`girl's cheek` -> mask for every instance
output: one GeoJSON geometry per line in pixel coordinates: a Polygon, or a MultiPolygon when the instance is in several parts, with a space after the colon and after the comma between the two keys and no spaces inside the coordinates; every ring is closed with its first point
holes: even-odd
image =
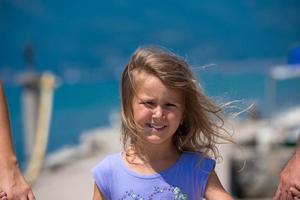
{"type": "Polygon", "coordinates": [[[171,120],[178,118],[180,118],[178,114],[174,113],[168,113],[167,117],[168,115],[168,119],[173,119],[171,120]]]}
{"type": "Polygon", "coordinates": [[[151,110],[150,112],[148,109],[139,109],[138,111],[137,109],[136,118],[147,118],[152,116],[151,110]]]}
{"type": "Polygon", "coordinates": [[[143,116],[146,117],[151,117],[152,116],[152,112],[149,110],[146,110],[142,111],[143,116]]]}

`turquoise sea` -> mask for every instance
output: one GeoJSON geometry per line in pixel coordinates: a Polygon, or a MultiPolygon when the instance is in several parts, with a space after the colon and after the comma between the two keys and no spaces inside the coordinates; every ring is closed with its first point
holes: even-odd
{"type": "MultiPolygon", "coordinates": [[[[104,126],[109,126],[111,122],[111,114],[119,112],[119,105],[120,101],[119,92],[119,80],[104,80],[95,82],[87,81],[83,81],[75,83],[62,83],[56,88],[55,92],[50,134],[48,149],[48,153],[55,151],[63,147],[77,144],[81,133],[86,130],[104,126]]],[[[262,117],[267,117],[286,108],[289,108],[300,104],[300,78],[282,81],[277,83],[276,110],[269,111],[268,99],[266,89],[268,78],[268,70],[263,71],[251,70],[243,71],[232,68],[232,71],[222,72],[217,70],[209,69],[194,70],[206,94],[213,98],[216,101],[220,103],[235,100],[241,100],[236,105],[244,109],[251,104],[255,103],[262,117]]],[[[14,143],[18,157],[22,165],[24,165],[23,136],[22,127],[21,98],[21,87],[16,85],[6,85],[5,88],[9,104],[11,121],[13,131],[14,143]]],[[[236,112],[239,110],[231,110],[228,112],[236,112]]]]}
{"type": "Polygon", "coordinates": [[[279,82],[277,88],[276,107],[271,111],[267,93],[268,72],[272,67],[287,63],[289,51],[300,43],[300,2],[296,0],[281,1],[277,0],[220,1],[216,0],[202,1],[193,0],[183,1],[135,0],[125,1],[121,0],[101,1],[97,0],[85,1],[30,1],[4,0],[0,3],[0,79],[4,82],[9,105],[15,146],[18,158],[24,166],[21,103],[21,88],[16,82],[17,76],[29,68],[39,72],[50,71],[58,77],[60,81],[55,93],[48,152],[53,152],[66,145],[74,145],[78,142],[80,134],[85,130],[101,126],[109,126],[111,113],[119,112],[119,78],[123,67],[136,47],[147,45],[162,45],[187,59],[200,80],[205,92],[219,102],[239,100],[242,108],[255,102],[262,116],[267,116],[288,107],[300,104],[300,79],[279,82]]]}

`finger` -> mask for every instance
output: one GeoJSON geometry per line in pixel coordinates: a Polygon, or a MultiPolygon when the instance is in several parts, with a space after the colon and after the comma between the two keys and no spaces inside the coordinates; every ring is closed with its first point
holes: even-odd
{"type": "Polygon", "coordinates": [[[6,197],[7,197],[7,194],[5,192],[1,192],[0,196],[1,198],[6,197]]]}
{"type": "Polygon", "coordinates": [[[0,198],[7,197],[7,194],[5,192],[1,191],[0,194],[0,198]]]}
{"type": "Polygon", "coordinates": [[[289,200],[288,191],[285,190],[281,192],[280,200],[289,200]]]}
{"type": "Polygon", "coordinates": [[[300,190],[300,183],[298,184],[294,184],[294,186],[299,192],[300,190]]]}
{"type": "Polygon", "coordinates": [[[273,200],[280,200],[281,195],[280,190],[277,190],[274,197],[273,196],[273,200]]]}
{"type": "Polygon", "coordinates": [[[273,198],[273,200],[280,200],[281,192],[281,185],[283,184],[280,183],[277,188],[277,189],[273,198]]]}
{"type": "Polygon", "coordinates": [[[32,191],[31,190],[28,194],[28,200],[36,200],[34,195],[32,191]]]}
{"type": "Polygon", "coordinates": [[[288,198],[286,199],[290,200],[293,200],[294,199],[292,194],[290,190],[288,192],[288,198]]]}
{"type": "Polygon", "coordinates": [[[295,196],[293,200],[300,200],[300,198],[296,197],[295,196]]]}
{"type": "Polygon", "coordinates": [[[291,187],[290,190],[289,190],[292,196],[295,196],[300,198],[300,191],[293,187],[291,187]]]}
{"type": "Polygon", "coordinates": [[[294,200],[294,198],[291,192],[289,191],[287,191],[287,200],[294,200]]]}

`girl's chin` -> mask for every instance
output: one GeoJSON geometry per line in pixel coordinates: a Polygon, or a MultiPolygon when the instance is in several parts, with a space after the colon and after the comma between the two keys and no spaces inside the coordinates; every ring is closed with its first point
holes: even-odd
{"type": "Polygon", "coordinates": [[[146,141],[149,143],[156,145],[157,145],[167,142],[165,141],[169,139],[164,138],[162,138],[158,135],[149,135],[145,137],[146,141]]]}

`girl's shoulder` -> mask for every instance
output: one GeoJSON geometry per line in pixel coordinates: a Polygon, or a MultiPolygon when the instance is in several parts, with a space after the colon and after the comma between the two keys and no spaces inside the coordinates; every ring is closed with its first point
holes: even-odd
{"type": "Polygon", "coordinates": [[[121,154],[119,153],[115,153],[107,156],[93,167],[92,170],[93,174],[98,173],[107,173],[113,168],[110,166],[114,166],[115,167],[121,164],[121,160],[120,158],[121,154]]]}
{"type": "MultiPolygon", "coordinates": [[[[113,180],[110,178],[113,176],[114,172],[120,163],[121,160],[119,159],[121,155],[120,153],[115,153],[117,154],[112,154],[107,156],[101,161],[92,168],[92,175],[95,182],[98,187],[101,191],[102,193],[105,197],[109,197],[109,186],[112,182],[113,180]]],[[[108,199],[110,198],[105,198],[108,199]]]]}

